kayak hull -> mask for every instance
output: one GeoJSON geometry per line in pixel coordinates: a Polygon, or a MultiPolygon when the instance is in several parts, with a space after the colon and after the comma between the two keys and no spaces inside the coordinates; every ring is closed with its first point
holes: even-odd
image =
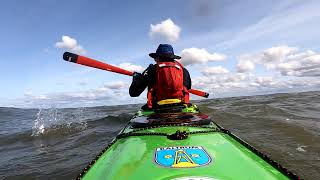
{"type": "MultiPolygon", "coordinates": [[[[163,180],[176,179],[214,179],[212,180],[227,179],[295,179],[295,175],[290,172],[285,174],[282,166],[275,168],[277,164],[273,161],[256,153],[254,148],[248,148],[247,144],[239,139],[228,131],[222,128],[211,121],[207,123],[209,117],[200,115],[207,124],[196,124],[190,125],[189,123],[171,124],[166,125],[162,124],[141,128],[135,128],[132,126],[137,118],[145,117],[148,118],[151,114],[146,115],[139,113],[131,121],[128,125],[106,149],[104,149],[90,165],[79,175],[78,179],[159,179],[163,180]]],[[[153,117],[151,122],[155,122],[153,117]]],[[[191,114],[200,114],[196,112],[191,114]]]]}

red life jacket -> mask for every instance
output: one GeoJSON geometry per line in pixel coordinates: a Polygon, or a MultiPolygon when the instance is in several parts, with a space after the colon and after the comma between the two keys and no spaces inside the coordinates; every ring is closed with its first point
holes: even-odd
{"type": "Polygon", "coordinates": [[[179,62],[175,61],[173,62],[158,62],[156,65],[156,81],[153,87],[149,87],[148,90],[148,101],[147,103],[149,108],[151,108],[153,103],[166,99],[179,99],[184,103],[189,103],[189,94],[187,89],[184,85],[183,82],[183,67],[179,62]]]}

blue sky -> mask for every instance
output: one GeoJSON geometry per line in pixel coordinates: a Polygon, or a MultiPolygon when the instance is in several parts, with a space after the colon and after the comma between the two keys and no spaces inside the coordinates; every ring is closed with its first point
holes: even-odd
{"type": "MultiPolygon", "coordinates": [[[[28,107],[51,106],[65,107],[105,105],[145,102],[145,93],[138,98],[129,98],[128,89],[132,77],[123,76],[62,61],[63,51],[71,51],[131,70],[140,71],[154,61],[147,54],[155,51],[159,43],[167,43],[172,44],[177,54],[183,57],[181,61],[190,72],[193,82],[193,88],[205,90],[212,94],[211,98],[220,97],[285,92],[320,89],[320,51],[318,30],[320,29],[320,1],[286,0],[281,1],[273,0],[267,1],[257,0],[227,1],[204,0],[150,1],[88,1],[81,0],[67,1],[51,0],[41,1],[1,1],[0,12],[0,38],[1,42],[0,81],[2,85],[0,96],[0,106],[28,107]]],[[[198,98],[192,95],[193,100],[198,98]]]]}

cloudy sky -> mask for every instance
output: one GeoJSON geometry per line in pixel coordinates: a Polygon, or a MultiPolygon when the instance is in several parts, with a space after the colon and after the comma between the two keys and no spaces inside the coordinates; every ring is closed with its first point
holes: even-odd
{"type": "MultiPolygon", "coordinates": [[[[282,92],[320,90],[320,38],[319,34],[320,24],[320,0],[268,0],[244,0],[238,1],[232,0],[218,1],[214,0],[134,1],[102,1],[76,0],[64,1],[60,0],[32,1],[5,0],[0,3],[0,42],[0,80],[1,84],[0,106],[29,107],[50,106],[67,107],[123,104],[128,103],[140,103],[145,101],[145,93],[137,98],[129,98],[128,89],[131,82],[131,77],[115,74],[70,63],[62,60],[63,51],[70,51],[103,61],[133,71],[142,71],[153,61],[147,54],[155,51],[159,43],[168,43],[173,45],[176,54],[182,56],[182,62],[190,72],[192,79],[192,87],[209,92],[212,98],[232,96],[241,96],[282,92]]],[[[195,95],[191,99],[199,99],[195,95]]]]}

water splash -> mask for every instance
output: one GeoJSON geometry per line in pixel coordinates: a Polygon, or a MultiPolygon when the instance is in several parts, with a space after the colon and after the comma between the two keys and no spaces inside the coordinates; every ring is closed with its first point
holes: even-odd
{"type": "Polygon", "coordinates": [[[297,148],[296,149],[297,151],[302,152],[306,152],[306,150],[304,148],[308,147],[306,146],[302,146],[304,145],[300,146],[297,148]]]}
{"type": "Polygon", "coordinates": [[[46,109],[40,108],[36,116],[32,129],[32,136],[37,136],[52,133],[56,133],[63,134],[83,130],[87,128],[87,121],[86,123],[84,114],[85,108],[70,109],[69,111],[59,109],[54,107],[50,107],[52,108],[46,109]]]}

